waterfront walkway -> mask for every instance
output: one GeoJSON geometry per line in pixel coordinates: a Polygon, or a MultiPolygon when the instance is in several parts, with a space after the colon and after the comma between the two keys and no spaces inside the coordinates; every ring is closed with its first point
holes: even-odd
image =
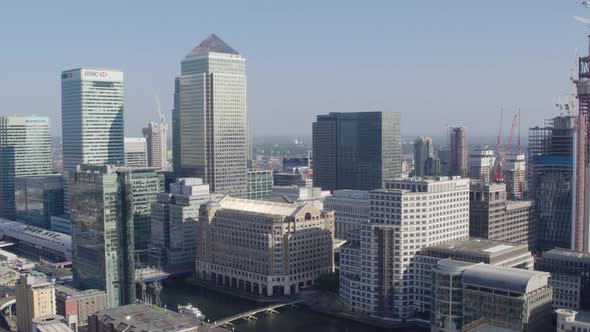
{"type": "Polygon", "coordinates": [[[221,327],[225,326],[232,325],[232,322],[240,319],[253,320],[257,319],[256,315],[263,312],[270,314],[277,313],[276,309],[283,307],[295,305],[305,303],[302,299],[289,302],[285,303],[281,303],[275,304],[260,308],[240,313],[236,315],[230,316],[214,322],[209,327],[221,327]]]}

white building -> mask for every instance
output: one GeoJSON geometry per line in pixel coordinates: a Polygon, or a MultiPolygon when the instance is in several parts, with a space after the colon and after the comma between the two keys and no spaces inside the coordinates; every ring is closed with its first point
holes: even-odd
{"type": "Polygon", "coordinates": [[[478,180],[486,182],[490,182],[496,159],[494,155],[494,152],[486,147],[480,150],[475,151],[469,155],[469,177],[472,179],[478,180]]]}
{"type": "Polygon", "coordinates": [[[124,160],[125,166],[132,167],[147,167],[147,150],[146,139],[142,137],[124,137],[124,160]]]}
{"type": "MultiPolygon", "coordinates": [[[[361,230],[358,253],[360,265],[356,270],[361,272],[359,276],[352,267],[342,264],[340,296],[347,309],[392,319],[406,319],[412,316],[414,310],[412,306],[418,273],[418,268],[415,258],[420,249],[468,237],[469,219],[469,180],[458,177],[441,177],[429,179],[414,178],[390,180],[385,182],[385,189],[374,190],[370,192],[370,223],[361,230]]],[[[355,254],[345,250],[346,244],[342,249],[342,255],[355,254]]]]}
{"type": "Polygon", "coordinates": [[[316,209],[324,209],[324,202],[325,198],[330,196],[330,191],[325,191],[318,187],[309,187],[287,186],[273,186],[269,200],[287,203],[303,204],[311,202],[316,209]]]}
{"type": "Polygon", "coordinates": [[[0,122],[0,216],[14,220],[16,216],[15,195],[15,177],[19,176],[51,174],[52,169],[51,160],[51,141],[50,122],[48,117],[28,116],[24,117],[16,116],[1,116],[0,122]]]}
{"type": "Polygon", "coordinates": [[[149,123],[147,127],[142,130],[144,136],[147,144],[147,161],[149,167],[154,167],[161,170],[166,170],[168,166],[168,150],[167,146],[168,132],[168,124],[163,118],[157,123],[149,123]]]}
{"type": "Polygon", "coordinates": [[[241,196],[247,193],[247,164],[246,89],[245,59],[236,51],[216,36],[212,34],[188,53],[181,63],[181,74],[178,86],[179,108],[175,108],[173,121],[179,130],[180,151],[179,149],[180,176],[201,178],[210,185],[213,192],[241,196]]]}
{"type": "MultiPolygon", "coordinates": [[[[103,69],[79,68],[62,72],[61,76],[62,88],[62,140],[64,177],[67,177],[68,172],[75,171],[77,165],[86,164],[107,164],[124,165],[124,138],[123,115],[124,94],[123,71],[103,69]]],[[[69,192],[67,188],[67,182],[64,181],[64,201],[66,213],[69,214],[69,192]]]]}
{"type": "Polygon", "coordinates": [[[503,172],[504,182],[506,185],[507,198],[513,200],[519,200],[523,198],[527,190],[526,185],[526,177],[525,158],[524,154],[507,154],[503,172]]]}
{"type": "Polygon", "coordinates": [[[579,332],[586,332],[590,331],[590,312],[582,311],[578,311],[567,309],[556,309],[557,317],[557,325],[556,332],[570,332],[574,331],[579,332]]]}
{"type": "Polygon", "coordinates": [[[196,244],[195,239],[200,205],[209,201],[221,199],[221,195],[210,194],[208,185],[203,183],[202,179],[194,178],[181,178],[170,184],[170,193],[160,193],[156,202],[152,203],[151,212],[152,241],[149,255],[161,266],[168,266],[172,265],[189,267],[193,267],[196,256],[196,244]]]}
{"type": "Polygon", "coordinates": [[[359,229],[364,225],[368,224],[369,220],[369,191],[351,190],[335,190],[333,196],[329,196],[324,199],[324,209],[333,210],[335,215],[335,237],[341,239],[347,239],[347,233],[351,231],[359,229]]]}

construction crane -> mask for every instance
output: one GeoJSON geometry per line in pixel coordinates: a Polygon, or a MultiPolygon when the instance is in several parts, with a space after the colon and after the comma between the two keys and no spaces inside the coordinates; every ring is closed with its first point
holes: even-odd
{"type": "MultiPolygon", "coordinates": [[[[504,152],[502,157],[503,161],[502,162],[502,166],[504,165],[504,160],[506,156],[506,155],[510,154],[511,145],[515,127],[516,127],[516,121],[518,117],[518,115],[514,115],[512,121],[512,123],[509,136],[505,146],[504,148],[504,152]]],[[[503,168],[502,167],[502,172],[503,172],[503,168]]]]}
{"type": "Polygon", "coordinates": [[[502,149],[502,145],[501,138],[502,134],[503,112],[503,108],[501,109],[500,118],[500,123],[499,130],[497,138],[497,164],[495,169],[495,173],[493,177],[493,182],[501,182],[503,178],[503,170],[502,149]]]}
{"type": "Polygon", "coordinates": [[[160,108],[160,104],[159,100],[158,95],[155,95],[157,110],[158,113],[160,117],[160,120],[164,120],[164,117],[162,113],[161,112],[160,108]]]}

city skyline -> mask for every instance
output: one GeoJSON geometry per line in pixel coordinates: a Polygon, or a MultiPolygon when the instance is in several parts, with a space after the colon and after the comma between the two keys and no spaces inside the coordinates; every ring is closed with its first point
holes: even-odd
{"type": "Polygon", "coordinates": [[[336,7],[327,2],[305,10],[305,4],[286,9],[263,3],[217,8],[215,4],[203,4],[199,11],[215,12],[224,11],[229,19],[218,22],[205,16],[196,20],[184,19],[194,11],[193,5],[181,2],[177,11],[148,2],[130,19],[136,9],[133,5],[110,3],[87,7],[80,5],[26,8],[27,15],[17,15],[26,9],[15,3],[0,14],[0,25],[13,43],[4,55],[7,61],[16,64],[4,70],[16,92],[4,88],[0,94],[7,108],[19,115],[37,114],[50,117],[55,125],[52,129],[54,135],[61,133],[60,103],[54,92],[59,88],[59,72],[80,66],[118,68],[126,73],[126,132],[128,136],[140,136],[142,125],[133,119],[158,120],[154,95],[160,96],[163,114],[169,121],[173,104],[174,77],[179,74],[177,63],[194,45],[212,32],[240,51],[249,62],[248,100],[249,116],[255,136],[285,135],[310,136],[313,116],[325,112],[398,111],[402,113],[403,135],[431,133],[432,137],[442,134],[448,125],[465,126],[473,133],[492,134],[496,133],[500,107],[510,114],[521,108],[524,128],[534,125],[536,115],[549,119],[559,113],[553,108],[558,96],[567,94],[570,89],[567,75],[574,63],[574,49],[585,50],[584,26],[572,19],[572,15],[587,16],[577,1],[555,3],[547,1],[495,4],[472,4],[463,0],[458,3],[431,2],[427,5],[378,3],[374,6],[358,9],[346,3],[336,7]],[[85,25],[84,32],[71,29],[72,24],[83,23],[85,15],[78,15],[82,11],[101,17],[109,17],[113,27],[85,25]],[[44,57],[20,67],[28,58],[22,51],[31,49],[31,45],[45,48],[44,57]],[[46,29],[32,31],[25,26],[30,18],[45,23],[46,29]],[[279,114],[285,121],[268,126],[267,118],[279,114]],[[425,125],[420,121],[428,112],[433,120],[425,125]],[[25,98],[24,91],[36,91],[36,98],[25,98]],[[420,97],[425,89],[429,90],[428,98],[420,97]],[[314,72],[314,80],[309,80],[308,72],[314,72]],[[37,80],[24,79],[33,75],[37,80]],[[56,21],[54,17],[67,17],[56,21]]]}

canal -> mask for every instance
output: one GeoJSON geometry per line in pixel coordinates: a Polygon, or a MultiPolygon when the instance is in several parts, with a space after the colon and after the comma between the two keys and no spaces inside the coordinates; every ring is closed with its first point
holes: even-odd
{"type": "MultiPolygon", "coordinates": [[[[322,315],[305,308],[282,310],[280,314],[274,315],[259,314],[259,320],[249,321],[242,320],[235,322],[235,331],[246,332],[271,332],[275,331],[286,332],[296,331],[315,332],[377,332],[392,331],[373,327],[334,317],[322,315]]],[[[212,321],[266,305],[228,296],[192,286],[186,285],[182,280],[172,279],[164,282],[161,295],[162,305],[166,305],[167,309],[176,310],[176,305],[190,303],[197,307],[212,321]]],[[[424,331],[424,329],[404,329],[396,331],[412,332],[424,331]]]]}

